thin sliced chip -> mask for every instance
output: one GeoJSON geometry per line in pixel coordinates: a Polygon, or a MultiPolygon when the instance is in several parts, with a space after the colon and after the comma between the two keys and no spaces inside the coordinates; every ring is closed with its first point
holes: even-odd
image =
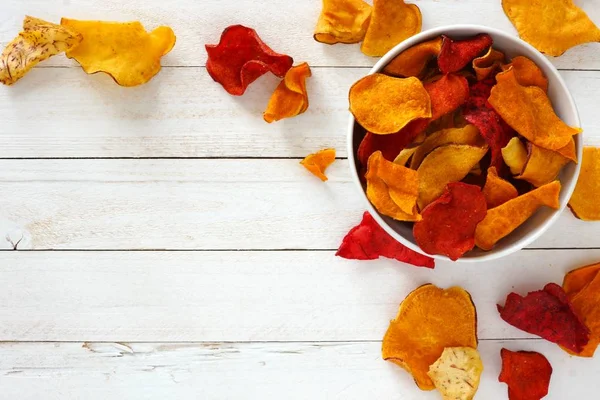
{"type": "Polygon", "coordinates": [[[388,64],[384,67],[383,72],[389,75],[399,77],[420,77],[425,70],[429,62],[439,54],[442,44],[442,38],[441,36],[434,39],[415,45],[399,54],[388,64]]]}
{"type": "MultiPolygon", "coordinates": [[[[592,357],[600,343],[600,276],[597,272],[590,281],[578,292],[569,297],[572,303],[573,308],[576,314],[580,317],[591,333],[589,343],[579,352],[571,353],[583,357],[592,357]]],[[[589,266],[584,270],[583,274],[588,275],[599,270],[599,265],[597,264],[590,268],[589,266]]],[[[573,280],[573,277],[568,280],[573,280]]]]}
{"type": "Polygon", "coordinates": [[[69,50],[79,45],[82,39],[81,35],[66,27],[48,22],[34,17],[26,16],[23,22],[23,30],[13,41],[9,43],[0,56],[0,82],[6,85],[11,85],[20,79],[36,65],[41,62],[53,56],[69,50]]]}
{"type": "Polygon", "coordinates": [[[420,267],[431,268],[435,267],[434,259],[411,250],[395,240],[382,228],[377,223],[369,213],[365,211],[361,223],[350,230],[343,240],[341,245],[335,255],[346,259],[361,260],[374,260],[380,257],[385,257],[420,267]]]}
{"type": "Polygon", "coordinates": [[[270,99],[266,109],[263,115],[264,120],[269,123],[287,118],[291,118],[303,113],[308,109],[309,103],[306,87],[306,78],[311,77],[311,71],[308,63],[303,63],[289,69],[284,78],[275,90],[270,99]]]}
{"type": "Polygon", "coordinates": [[[567,295],[571,298],[579,292],[593,280],[596,276],[600,270],[600,263],[596,263],[587,266],[581,267],[577,269],[573,270],[566,274],[562,285],[567,295]]]}
{"type": "Polygon", "coordinates": [[[515,130],[531,142],[541,147],[552,150],[557,150],[568,145],[574,135],[580,133],[582,129],[570,127],[563,122],[555,113],[549,98],[543,90],[535,86],[524,87],[519,84],[515,76],[514,70],[511,69],[496,76],[497,83],[492,90],[488,101],[503,119],[515,130]]]}
{"type": "Polygon", "coordinates": [[[570,160],[564,157],[557,152],[545,149],[528,142],[528,157],[526,162],[520,175],[516,176],[517,179],[525,180],[531,183],[536,187],[539,187],[552,181],[555,180],[562,169],[570,160]]]}
{"type": "Polygon", "coordinates": [[[364,77],[358,81],[351,87],[349,95],[350,110],[360,125],[370,132],[377,134],[392,134],[398,132],[410,122],[420,118],[430,118],[432,115],[429,95],[420,80],[414,77],[406,78],[396,78],[376,73],[364,77]]]}
{"type": "Polygon", "coordinates": [[[227,27],[222,34],[218,45],[205,45],[208,56],[206,65],[207,71],[214,81],[218,82],[230,94],[239,96],[243,94],[249,85],[261,76],[269,71],[279,77],[284,77],[286,73],[293,65],[292,57],[275,52],[262,41],[254,29],[239,25],[227,27]]]}
{"type": "Polygon", "coordinates": [[[439,147],[444,145],[451,144],[478,145],[482,145],[482,139],[477,128],[473,125],[469,124],[461,128],[456,128],[446,129],[435,132],[428,136],[422,144],[417,147],[411,161],[410,167],[417,170],[423,160],[430,152],[439,147]]]}
{"type": "Polygon", "coordinates": [[[372,8],[370,5],[362,0],[323,0],[323,5],[321,13],[318,20],[314,35],[314,39],[319,42],[328,44],[343,43],[359,43],[364,37],[369,24],[372,8]]]}
{"type": "Polygon", "coordinates": [[[439,359],[433,364],[429,368],[428,374],[444,400],[472,400],[478,389],[481,375],[483,371],[483,365],[479,353],[476,349],[469,347],[451,347],[445,348],[439,359]]]}
{"type": "Polygon", "coordinates": [[[548,86],[548,80],[543,72],[536,63],[524,56],[517,56],[511,60],[511,63],[503,66],[504,71],[513,68],[515,76],[519,84],[523,86],[536,86],[547,92],[548,86]]]}
{"type": "Polygon", "coordinates": [[[498,305],[498,310],[502,319],[511,325],[526,332],[539,336],[551,342],[558,344],[575,352],[580,352],[588,344],[590,337],[590,331],[575,312],[572,305],[562,287],[553,283],[548,283],[543,290],[529,292],[525,298],[513,292],[508,295],[504,307],[498,305]]]}
{"type": "Polygon", "coordinates": [[[331,148],[321,150],[316,153],[311,154],[304,158],[300,163],[302,165],[313,174],[318,177],[323,181],[329,180],[325,174],[325,170],[335,161],[336,151],[332,148],[331,148]]]}
{"type": "Polygon", "coordinates": [[[419,147],[412,147],[410,148],[406,148],[402,150],[394,160],[394,163],[399,165],[406,166],[406,165],[413,155],[418,148],[419,147]]]}
{"type": "Polygon", "coordinates": [[[448,183],[442,195],[422,210],[422,219],[413,225],[413,235],[419,247],[427,253],[444,255],[455,261],[467,252],[473,249],[475,245],[474,235],[477,224],[485,218],[487,209],[486,200],[479,187],[460,182],[448,183]]]}
{"type": "Polygon", "coordinates": [[[539,400],[546,396],[548,392],[551,376],[553,371],[551,366],[546,357],[539,353],[535,352],[522,351],[514,352],[504,348],[501,350],[502,368],[498,381],[508,384],[508,394],[509,400],[539,400]]]}
{"type": "Polygon", "coordinates": [[[491,36],[487,34],[480,34],[471,38],[460,40],[454,40],[450,37],[444,36],[442,47],[438,59],[438,65],[443,74],[458,72],[468,65],[479,55],[486,52],[492,46],[493,42],[491,36]]]}
{"type": "Polygon", "coordinates": [[[485,79],[489,77],[496,71],[501,68],[505,61],[505,55],[501,52],[494,49],[490,47],[487,53],[483,56],[474,59],[472,63],[473,68],[475,72],[477,80],[481,80],[485,79]]]}
{"type": "Polygon", "coordinates": [[[572,138],[568,145],[564,147],[557,150],[556,151],[564,157],[577,164],[578,163],[576,146],[575,143],[574,139],[572,138]]]}
{"type": "Polygon", "coordinates": [[[487,176],[485,185],[483,191],[487,204],[488,208],[494,208],[499,206],[514,198],[518,197],[518,191],[511,183],[499,177],[495,167],[490,167],[487,171],[487,176]]]}
{"type": "Polygon", "coordinates": [[[424,87],[429,95],[431,102],[431,112],[432,110],[431,120],[436,120],[445,115],[454,111],[466,102],[469,96],[469,88],[468,81],[463,76],[452,74],[448,74],[436,81],[424,84],[424,87]]]}
{"type": "Polygon", "coordinates": [[[502,0],[502,5],[505,13],[517,30],[520,37],[542,52],[552,56],[559,56],[572,47],[589,42],[600,42],[600,30],[589,18],[586,13],[574,4],[572,0],[502,0]]]}
{"type": "Polygon", "coordinates": [[[402,367],[412,375],[417,385],[423,390],[432,390],[436,387],[428,374],[429,368],[442,354],[444,349],[448,347],[477,347],[477,320],[476,309],[468,292],[456,286],[445,290],[431,284],[427,284],[418,288],[409,294],[400,305],[398,313],[395,319],[391,321],[388,329],[383,339],[382,350],[382,357],[402,367]]]}
{"type": "Polygon", "coordinates": [[[581,220],[590,221],[596,221],[600,220],[600,201],[598,201],[600,194],[600,148],[584,147],[582,164],[577,184],[569,202],[569,206],[574,215],[581,220]]]}
{"type": "Polygon", "coordinates": [[[442,194],[448,183],[461,181],[483,157],[487,152],[489,148],[476,146],[448,144],[437,148],[427,155],[418,168],[418,176],[419,190],[417,203],[421,211],[442,194]]]}
{"type": "Polygon", "coordinates": [[[488,210],[487,215],[483,221],[477,226],[475,237],[476,246],[483,250],[491,250],[497,242],[508,235],[525,222],[536,210],[542,206],[546,206],[556,210],[560,208],[559,197],[561,186],[560,181],[554,181],[506,202],[499,206],[488,210]]]}
{"type": "Polygon", "coordinates": [[[80,45],[66,51],[66,56],[76,60],[87,74],[103,72],[111,76],[119,86],[131,87],[143,84],[152,79],[161,69],[161,58],[170,52],[175,45],[176,37],[172,29],[166,26],[161,26],[148,33],[139,21],[125,23],[100,21],[85,21],[62,18],[60,24],[82,35],[83,39],[80,45]]]}
{"type": "Polygon", "coordinates": [[[510,140],[506,146],[501,149],[502,156],[504,161],[509,168],[513,175],[518,175],[522,172],[525,165],[527,161],[528,155],[527,150],[525,146],[518,137],[515,137],[510,140]]]}
{"type": "Polygon", "coordinates": [[[421,31],[422,17],[419,7],[413,4],[407,4],[402,0],[374,0],[371,20],[361,47],[361,51],[368,56],[378,57],[382,56],[399,43],[421,31]]]}

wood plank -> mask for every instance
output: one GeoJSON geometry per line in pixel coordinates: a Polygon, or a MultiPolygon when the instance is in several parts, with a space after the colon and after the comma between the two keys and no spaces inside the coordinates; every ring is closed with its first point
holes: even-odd
{"type": "MultiPolygon", "coordinates": [[[[330,66],[372,66],[377,59],[364,56],[359,50],[359,45],[344,45],[328,46],[315,42],[312,36],[321,6],[321,0],[291,2],[284,0],[247,0],[232,2],[217,0],[196,1],[192,0],[179,0],[176,7],[173,3],[159,0],[149,0],[140,5],[130,4],[124,5],[118,0],[105,0],[100,3],[95,0],[70,0],[59,5],[43,0],[4,0],[0,6],[0,43],[5,44],[17,34],[24,14],[30,14],[58,22],[61,16],[81,19],[126,20],[141,20],[149,30],[163,23],[172,26],[178,38],[176,48],[164,60],[164,65],[187,66],[205,65],[206,55],[203,45],[217,42],[223,29],[227,26],[239,23],[256,28],[262,37],[274,50],[292,55],[298,61],[308,61],[311,65],[330,66]]],[[[420,0],[416,2],[423,13],[423,30],[445,25],[460,24],[483,24],[516,34],[515,30],[503,12],[500,0],[464,0],[458,1],[420,0]]],[[[552,60],[559,68],[576,69],[600,69],[600,43],[581,46],[571,50],[561,57],[552,60]]],[[[600,23],[600,10],[597,0],[576,0],[577,4],[583,8],[595,22],[600,23]]],[[[73,65],[62,57],[55,57],[46,65],[73,65]]]]}
{"type": "Polygon", "coordinates": [[[430,282],[442,287],[460,285],[470,292],[478,310],[479,338],[486,339],[526,338],[532,337],[499,319],[496,304],[502,304],[510,291],[522,293],[539,289],[549,282],[561,283],[566,271],[600,260],[600,250],[536,251],[528,250],[487,264],[456,264],[439,262],[435,270],[418,268],[384,259],[370,262],[345,260],[334,256],[334,252],[71,252],[0,252],[0,341],[350,341],[381,340],[390,320],[395,316],[400,302],[417,286],[430,282]]]}
{"type": "MultiPolygon", "coordinates": [[[[352,83],[367,73],[367,69],[349,69],[313,68],[313,77],[307,81],[311,104],[307,112],[299,117],[272,124],[263,121],[262,112],[277,83],[276,77],[266,76],[255,83],[242,98],[230,96],[214,83],[203,68],[168,68],[148,84],[137,88],[125,89],[114,85],[110,79],[101,75],[85,77],[82,71],[74,69],[36,69],[14,87],[0,87],[0,116],[3,147],[1,158],[38,157],[302,157],[320,148],[335,147],[341,157],[346,156],[346,132],[348,117],[347,92],[352,83]]],[[[600,122],[596,108],[596,99],[600,89],[600,72],[571,71],[562,73],[577,102],[585,131],[585,143],[600,146],[600,122]]]]}
{"type": "MultiPolygon", "coordinates": [[[[93,400],[142,398],[148,400],[169,398],[236,399],[249,398],[272,399],[396,399],[400,400],[439,399],[438,392],[423,392],[418,389],[410,376],[399,367],[380,358],[380,342],[370,343],[259,343],[255,344],[217,343],[0,343],[0,382],[5,398],[25,400],[79,398],[93,400]]],[[[485,367],[476,399],[506,399],[507,386],[497,381],[501,366],[500,349],[539,351],[545,355],[554,368],[547,400],[588,399],[600,389],[597,377],[600,367],[600,358],[586,359],[570,357],[556,346],[544,341],[484,341],[478,346],[485,367]]]]}

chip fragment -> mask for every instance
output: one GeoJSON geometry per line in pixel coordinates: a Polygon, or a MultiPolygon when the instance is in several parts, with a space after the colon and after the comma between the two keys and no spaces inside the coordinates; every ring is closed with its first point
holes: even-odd
{"type": "Polygon", "coordinates": [[[23,30],[13,41],[9,43],[0,56],[0,82],[6,85],[12,85],[20,79],[36,65],[41,62],[53,56],[69,50],[79,45],[82,39],[81,35],[66,27],[48,22],[34,17],[26,16],[23,22],[23,30]]]}
{"type": "Polygon", "coordinates": [[[300,163],[302,165],[313,174],[318,177],[323,181],[329,180],[325,174],[325,171],[329,165],[330,165],[335,161],[336,151],[332,148],[325,149],[320,150],[316,153],[311,154],[304,158],[300,163]]]}
{"type": "Polygon", "coordinates": [[[504,161],[506,165],[510,168],[511,173],[514,175],[518,175],[522,172],[525,165],[527,161],[528,154],[527,150],[525,146],[518,137],[513,137],[506,146],[501,149],[501,153],[504,161]]]}
{"type": "Polygon", "coordinates": [[[319,42],[328,44],[343,43],[358,43],[364,38],[370,19],[372,7],[367,3],[362,0],[323,0],[322,10],[318,20],[314,35],[314,39],[319,42]]]}
{"type": "Polygon", "coordinates": [[[513,69],[518,83],[522,86],[536,86],[547,92],[548,88],[548,80],[542,70],[530,59],[524,56],[517,56],[512,59],[510,64],[503,66],[503,70],[513,69]]]}
{"type": "Polygon", "coordinates": [[[469,124],[461,128],[454,128],[444,129],[433,133],[427,136],[423,143],[416,148],[412,157],[410,167],[417,170],[423,160],[430,152],[439,147],[447,144],[478,145],[483,145],[482,140],[478,130],[474,125],[469,124]]]}
{"type": "Polygon", "coordinates": [[[505,56],[503,52],[498,51],[491,47],[490,47],[487,53],[480,57],[475,58],[472,63],[473,68],[475,71],[476,77],[478,81],[485,79],[489,77],[503,65],[505,60],[505,56]]]}
{"type": "Polygon", "coordinates": [[[148,33],[139,21],[125,23],[100,21],[85,21],[62,18],[60,24],[80,34],[84,38],[78,46],[66,51],[66,57],[75,59],[82,67],[85,72],[89,74],[104,72],[111,76],[119,86],[132,87],[146,83],[156,75],[161,69],[161,58],[172,50],[175,44],[176,38],[172,28],[165,26],[161,26],[148,33]]]}
{"type": "Polygon", "coordinates": [[[444,36],[441,50],[438,59],[438,65],[443,74],[458,72],[471,63],[476,57],[485,52],[492,46],[493,41],[490,35],[486,34],[480,34],[471,38],[460,40],[454,40],[448,36],[444,36]]]}
{"type": "Polygon", "coordinates": [[[532,183],[535,187],[539,187],[556,179],[562,169],[570,160],[566,158],[557,152],[545,149],[528,142],[528,157],[521,173],[515,178],[524,180],[532,183]]]}
{"type": "Polygon", "coordinates": [[[490,167],[487,171],[487,175],[485,185],[482,191],[489,209],[494,208],[503,204],[510,200],[518,197],[518,191],[511,183],[499,177],[495,167],[490,167]]]}
{"type": "Polygon", "coordinates": [[[584,147],[581,169],[576,187],[569,201],[569,207],[575,216],[580,219],[586,221],[596,221],[600,220],[600,203],[597,198],[600,194],[600,148],[584,147]]]}
{"type": "Polygon", "coordinates": [[[269,123],[286,118],[291,118],[303,113],[308,109],[309,103],[306,87],[306,79],[311,76],[311,71],[309,65],[305,62],[289,69],[284,78],[277,87],[271,97],[263,116],[264,120],[269,123]]]}
{"type": "Polygon", "coordinates": [[[539,400],[546,396],[548,392],[551,376],[553,371],[551,366],[546,357],[539,353],[523,351],[513,352],[504,348],[501,350],[502,368],[498,380],[508,385],[508,392],[509,400],[539,400]]]}
{"type": "Polygon", "coordinates": [[[404,51],[397,56],[384,67],[383,72],[386,74],[397,77],[421,77],[421,74],[425,71],[427,64],[439,54],[442,44],[442,36],[417,44],[404,51]]]}
{"type": "Polygon", "coordinates": [[[470,347],[449,347],[444,349],[443,353],[437,361],[429,367],[428,375],[442,396],[443,400],[472,400],[478,389],[481,375],[483,371],[483,364],[477,350],[470,347]]]}

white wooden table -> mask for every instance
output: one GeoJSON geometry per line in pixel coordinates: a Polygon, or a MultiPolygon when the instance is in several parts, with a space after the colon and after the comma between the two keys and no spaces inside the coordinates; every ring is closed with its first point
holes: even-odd
{"type": "MultiPolygon", "coordinates": [[[[17,33],[24,14],[57,21],[62,15],[78,19],[141,20],[149,29],[163,23],[172,26],[178,36],[176,49],[163,60],[164,70],[148,84],[131,90],[119,87],[103,74],[89,76],[61,55],[35,69],[14,87],[0,87],[0,249],[0,294],[0,398],[9,400],[68,399],[437,399],[439,394],[420,392],[403,369],[380,359],[380,341],[401,300],[415,287],[429,281],[441,286],[460,285],[470,291],[478,308],[480,347],[486,369],[477,399],[506,399],[506,385],[498,383],[501,347],[541,351],[555,367],[548,399],[597,399],[600,395],[600,359],[571,358],[554,345],[521,332],[500,320],[495,306],[512,290],[524,293],[551,281],[560,283],[566,270],[600,260],[600,224],[582,223],[566,211],[557,224],[529,248],[503,260],[479,266],[439,262],[434,272],[389,261],[355,262],[333,257],[343,235],[362,218],[363,205],[347,169],[345,138],[348,87],[376,61],[361,54],[357,45],[324,46],[311,39],[321,0],[1,0],[0,5],[0,44],[5,45],[17,33]],[[307,82],[311,104],[305,115],[268,126],[261,114],[278,79],[265,75],[240,98],[231,97],[206,74],[204,43],[217,43],[222,29],[237,22],[253,27],[273,49],[310,63],[314,76],[307,82]],[[336,147],[340,159],[327,171],[330,179],[325,185],[298,165],[299,159],[323,147],[336,147]]],[[[588,145],[600,145],[600,43],[576,48],[552,62],[559,67],[578,104],[588,145]]],[[[450,23],[478,23],[515,32],[501,10],[500,0],[419,0],[425,29],[450,23]]],[[[575,0],[600,24],[600,0],[575,0]]]]}

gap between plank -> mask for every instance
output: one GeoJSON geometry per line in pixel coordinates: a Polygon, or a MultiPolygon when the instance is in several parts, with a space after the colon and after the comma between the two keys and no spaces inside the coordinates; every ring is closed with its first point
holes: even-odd
{"type": "MultiPolygon", "coordinates": [[[[350,340],[312,341],[308,340],[298,341],[291,340],[287,341],[276,341],[278,340],[264,341],[259,340],[253,341],[121,341],[98,341],[82,340],[78,341],[68,340],[64,341],[56,340],[42,340],[4,341],[0,340],[0,345],[5,344],[38,343],[74,343],[74,344],[86,342],[98,344],[124,343],[131,344],[142,344],[146,343],[159,344],[343,344],[366,343],[382,343],[382,340],[350,340]]],[[[546,339],[538,338],[479,338],[478,342],[495,341],[541,341],[546,339]]]]}
{"type": "MultiPolygon", "coordinates": [[[[11,252],[15,251],[22,252],[103,252],[336,252],[338,249],[311,249],[301,248],[279,249],[178,249],[162,248],[140,249],[20,249],[0,249],[0,253],[5,252],[11,252]]],[[[600,247],[573,247],[565,248],[558,247],[554,248],[525,248],[520,251],[569,251],[592,250],[600,250],[600,247]]]]}

